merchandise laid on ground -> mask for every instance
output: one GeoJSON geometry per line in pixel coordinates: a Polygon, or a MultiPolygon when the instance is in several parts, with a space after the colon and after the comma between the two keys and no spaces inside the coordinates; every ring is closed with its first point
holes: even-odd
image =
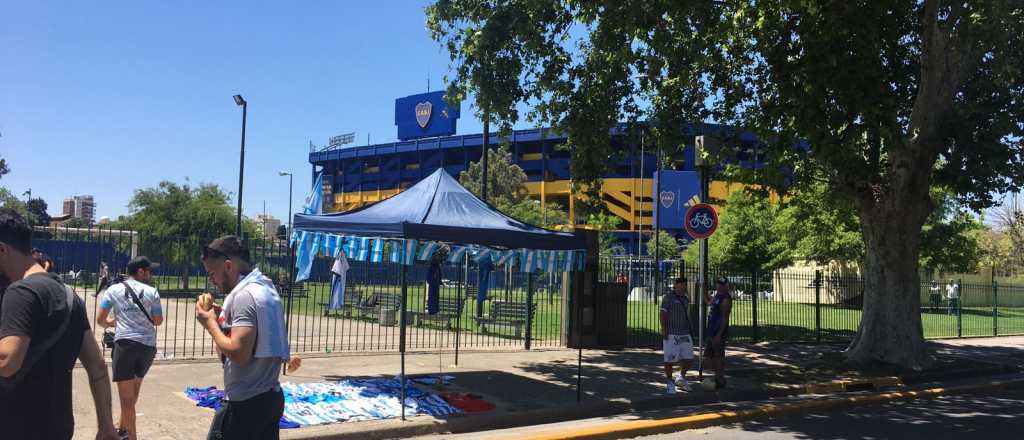
{"type": "MultiPolygon", "coordinates": [[[[285,396],[285,410],[279,425],[283,428],[294,428],[352,421],[375,420],[401,417],[402,412],[401,397],[401,382],[399,378],[389,379],[354,379],[331,382],[299,383],[285,382],[281,386],[285,396]]],[[[407,413],[443,417],[465,411],[470,412],[493,409],[493,404],[463,393],[431,393],[407,384],[405,404],[407,413]]],[[[216,410],[220,408],[224,394],[223,390],[212,387],[200,388],[188,387],[183,394],[199,406],[216,410]]],[[[410,382],[426,385],[433,385],[442,380],[447,383],[451,380],[451,376],[446,376],[441,379],[434,377],[413,378],[410,382]]]]}

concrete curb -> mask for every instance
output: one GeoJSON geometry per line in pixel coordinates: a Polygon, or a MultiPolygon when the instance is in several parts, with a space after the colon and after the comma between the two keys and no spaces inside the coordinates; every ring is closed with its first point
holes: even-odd
{"type": "Polygon", "coordinates": [[[589,428],[577,429],[572,432],[545,434],[527,437],[528,440],[559,440],[610,439],[667,433],[745,421],[755,419],[825,410],[831,410],[888,403],[894,401],[933,398],[949,395],[1024,387],[1024,379],[990,381],[947,388],[932,388],[907,391],[889,392],[871,395],[833,398],[798,403],[761,405],[755,408],[735,411],[724,411],[660,420],[645,420],[610,423],[589,428]]]}
{"type": "Polygon", "coordinates": [[[774,389],[711,392],[691,395],[661,396],[636,401],[588,402],[577,406],[488,415],[456,415],[441,421],[426,416],[413,418],[399,425],[382,426],[343,432],[310,432],[287,436],[291,439],[342,440],[378,440],[446,433],[463,433],[537,425],[675,407],[728,402],[759,400],[797,395],[822,393],[829,389],[831,393],[880,389],[900,385],[899,377],[880,377],[854,381],[838,381],[814,384],[796,385],[774,389]]]}
{"type": "MultiPolygon", "coordinates": [[[[907,374],[901,377],[889,376],[850,381],[839,381],[794,385],[771,389],[731,391],[730,390],[678,396],[658,396],[634,401],[596,401],[568,407],[483,415],[456,415],[442,421],[426,416],[414,417],[399,425],[393,420],[369,422],[360,422],[360,426],[331,425],[321,431],[316,427],[281,434],[284,438],[293,439],[340,440],[379,440],[449,433],[465,433],[553,423],[676,407],[730,402],[751,401],[807,394],[834,394],[846,392],[877,390],[885,388],[901,386],[906,383],[920,383],[945,380],[950,378],[979,377],[1022,371],[1003,365],[990,365],[980,368],[928,373],[907,374]],[[372,423],[379,426],[362,425],[372,423]]],[[[716,420],[709,416],[708,420],[716,420]]]]}

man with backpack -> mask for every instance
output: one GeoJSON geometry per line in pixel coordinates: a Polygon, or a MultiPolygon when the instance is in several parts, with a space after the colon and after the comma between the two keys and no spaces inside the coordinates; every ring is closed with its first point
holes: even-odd
{"type": "Polygon", "coordinates": [[[156,354],[156,327],[163,323],[159,292],[151,285],[154,270],[160,266],[153,262],[143,255],[131,260],[127,267],[128,277],[109,286],[103,295],[96,319],[98,325],[105,328],[114,327],[115,331],[112,358],[113,381],[117,384],[121,411],[118,426],[120,436],[133,440],[137,439],[135,409],[143,379],[151,366],[156,354]]]}
{"type": "Polygon", "coordinates": [[[31,228],[23,217],[11,209],[3,208],[0,212],[0,286],[7,286],[0,299],[0,425],[3,439],[71,439],[74,434],[74,420],[72,408],[72,371],[77,357],[86,371],[97,414],[98,439],[109,440],[118,439],[111,418],[110,382],[102,355],[90,329],[83,301],[53,273],[47,273],[31,256],[31,228]]]}

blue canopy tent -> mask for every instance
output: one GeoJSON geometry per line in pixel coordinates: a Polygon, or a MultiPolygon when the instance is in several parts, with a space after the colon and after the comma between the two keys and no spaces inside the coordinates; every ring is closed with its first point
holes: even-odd
{"type": "MultiPolygon", "coordinates": [[[[394,197],[347,212],[327,214],[295,214],[293,222],[296,233],[317,236],[312,240],[303,239],[299,251],[301,264],[312,265],[311,253],[315,254],[320,242],[324,243],[323,250],[331,257],[336,251],[365,256],[371,254],[356,248],[368,246],[369,237],[373,237],[377,249],[383,249],[383,240],[403,240],[403,246],[393,246],[394,256],[401,263],[401,303],[399,341],[401,360],[402,397],[404,417],[407,282],[406,267],[417,259],[427,259],[439,243],[468,246],[481,258],[493,258],[503,264],[514,264],[517,260],[522,271],[532,273],[534,269],[575,270],[582,261],[587,241],[582,234],[552,231],[527,224],[509,217],[475,196],[442,169],[438,170],[394,197]]],[[[453,250],[453,254],[465,256],[465,249],[453,250]]]]}
{"type": "Polygon", "coordinates": [[[585,241],[581,235],[547,230],[524,223],[507,216],[475,196],[442,169],[438,170],[406,190],[388,199],[347,212],[321,215],[295,214],[294,223],[295,230],[354,236],[411,239],[477,245],[505,249],[525,248],[548,250],[573,250],[585,248],[585,241]]]}

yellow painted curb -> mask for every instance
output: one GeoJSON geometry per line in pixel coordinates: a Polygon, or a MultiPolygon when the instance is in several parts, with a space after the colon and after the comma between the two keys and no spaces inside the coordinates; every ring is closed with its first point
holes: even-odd
{"type": "Polygon", "coordinates": [[[680,431],[743,421],[759,418],[820,410],[881,404],[899,400],[909,400],[921,398],[935,398],[943,395],[969,391],[976,391],[1024,384],[1024,378],[1015,380],[987,382],[979,385],[968,385],[951,388],[935,388],[912,391],[889,392],[872,395],[827,398],[806,402],[761,405],[755,408],[735,411],[724,411],[658,420],[647,420],[616,422],[565,432],[542,434],[525,438],[529,440],[569,440],[631,437],[636,436],[680,431]]]}

